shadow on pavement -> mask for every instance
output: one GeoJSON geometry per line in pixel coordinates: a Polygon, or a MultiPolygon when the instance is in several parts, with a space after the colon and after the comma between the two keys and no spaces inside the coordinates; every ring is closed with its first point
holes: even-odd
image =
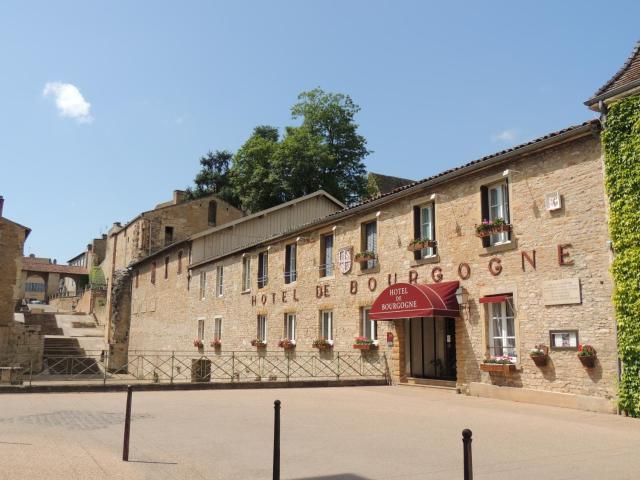
{"type": "Polygon", "coordinates": [[[368,480],[367,478],[362,476],[349,473],[343,473],[345,474],[340,474],[324,476],[307,477],[294,479],[295,480],[368,480]]]}
{"type": "Polygon", "coordinates": [[[176,462],[153,461],[144,460],[129,460],[126,462],[131,463],[135,463],[152,464],[173,465],[178,465],[178,463],[176,462]]]}

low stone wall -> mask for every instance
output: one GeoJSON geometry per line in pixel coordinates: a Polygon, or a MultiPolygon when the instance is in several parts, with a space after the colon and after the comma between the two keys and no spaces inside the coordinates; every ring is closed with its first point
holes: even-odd
{"type": "Polygon", "coordinates": [[[60,297],[54,298],[49,300],[49,305],[55,308],[59,312],[72,312],[76,311],[77,305],[80,297],[74,296],[69,297],[60,297]]]}

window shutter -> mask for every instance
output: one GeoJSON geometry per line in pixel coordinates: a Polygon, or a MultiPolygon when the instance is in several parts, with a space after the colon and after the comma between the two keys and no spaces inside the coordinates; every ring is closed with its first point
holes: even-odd
{"type": "MultiPolygon", "coordinates": [[[[413,206],[414,228],[414,239],[419,239],[421,236],[421,211],[419,206],[413,206]]],[[[414,259],[417,260],[421,259],[421,251],[419,250],[414,252],[414,259]]]]}
{"type": "MultiPolygon", "coordinates": [[[[436,210],[435,201],[431,206],[431,212],[432,216],[431,221],[431,231],[432,239],[436,241],[436,210]]],[[[433,248],[433,255],[437,254],[437,246],[433,248]]]]}
{"type": "Polygon", "coordinates": [[[290,275],[291,273],[291,251],[292,247],[291,245],[287,245],[285,249],[285,283],[290,283],[291,279],[290,275]]]}
{"type": "MultiPolygon", "coordinates": [[[[489,202],[488,187],[484,186],[481,186],[481,221],[488,220],[489,218],[489,202]]],[[[482,237],[482,243],[485,248],[490,246],[490,237],[482,237]]]]}
{"type": "MultiPolygon", "coordinates": [[[[511,223],[510,214],[510,210],[509,191],[508,178],[503,186],[503,195],[505,207],[505,220],[507,223],[511,223]]],[[[511,239],[511,233],[512,235],[511,229],[508,233],[508,238],[510,242],[511,239]]]]}

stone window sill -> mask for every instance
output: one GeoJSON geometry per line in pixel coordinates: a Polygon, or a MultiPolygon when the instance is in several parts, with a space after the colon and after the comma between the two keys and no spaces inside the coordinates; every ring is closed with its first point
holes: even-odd
{"type": "Polygon", "coordinates": [[[412,267],[416,267],[422,265],[440,263],[440,258],[438,254],[430,256],[421,259],[412,261],[410,265],[412,267]]]}
{"type": "Polygon", "coordinates": [[[247,295],[251,293],[251,290],[243,290],[245,291],[241,291],[241,295],[247,295]]]}
{"type": "Polygon", "coordinates": [[[490,256],[498,253],[512,250],[516,250],[518,247],[517,243],[517,239],[512,239],[511,241],[500,244],[487,247],[483,247],[479,253],[479,256],[483,257],[484,256],[490,256]]]}
{"type": "Polygon", "coordinates": [[[358,272],[358,276],[372,274],[381,272],[380,271],[380,266],[378,262],[374,267],[367,269],[361,269],[359,273],[358,272]]]}

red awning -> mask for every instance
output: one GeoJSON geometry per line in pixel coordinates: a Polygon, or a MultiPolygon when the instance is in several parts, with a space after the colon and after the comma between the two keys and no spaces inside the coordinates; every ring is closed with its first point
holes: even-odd
{"type": "Polygon", "coordinates": [[[393,284],[385,289],[376,299],[369,313],[369,319],[374,320],[388,320],[406,318],[443,316],[454,317],[459,317],[459,306],[456,299],[455,293],[459,286],[459,281],[452,281],[425,285],[402,283],[393,284]]]}
{"type": "Polygon", "coordinates": [[[479,299],[479,303],[500,303],[506,301],[509,297],[510,299],[511,295],[489,295],[491,296],[486,296],[482,297],[479,299]]]}

